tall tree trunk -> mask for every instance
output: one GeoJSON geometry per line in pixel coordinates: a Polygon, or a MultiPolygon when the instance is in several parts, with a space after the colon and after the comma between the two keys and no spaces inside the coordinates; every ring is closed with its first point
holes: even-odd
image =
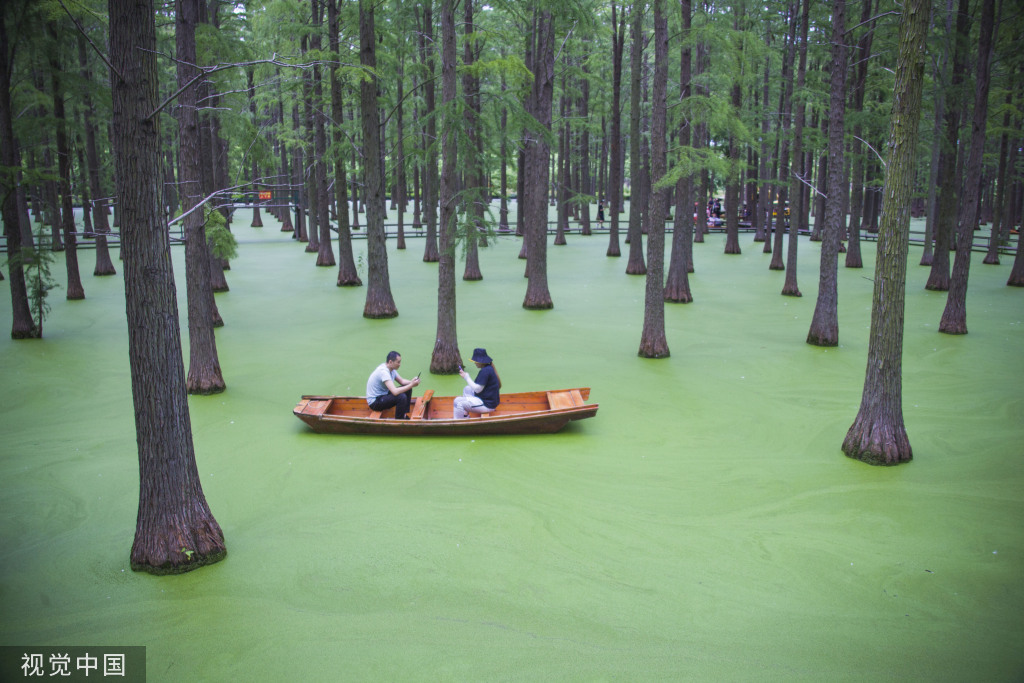
{"type": "Polygon", "coordinates": [[[167,228],[158,205],[160,156],[158,119],[152,115],[158,104],[158,80],[155,14],[151,0],[109,0],[111,75],[114,133],[119,142],[115,148],[118,212],[123,215],[122,244],[130,366],[139,459],[140,490],[137,524],[131,555],[131,569],[159,574],[182,573],[225,558],[224,536],[205,499],[196,465],[182,361],[178,315],[167,228]]]}
{"type": "Polygon", "coordinates": [[[796,39],[799,20],[798,3],[792,2],[788,9],[789,22],[786,40],[786,56],[783,62],[781,73],[783,86],[780,93],[780,105],[781,119],[779,129],[779,149],[777,175],[777,190],[770,206],[774,227],[774,245],[769,266],[769,270],[785,270],[786,266],[783,259],[783,240],[787,224],[791,227],[795,222],[793,216],[786,217],[786,210],[788,199],[791,153],[790,133],[793,107],[793,95],[796,66],[796,39]]]}
{"type": "Polygon", "coordinates": [[[647,216],[648,247],[647,272],[643,329],[638,355],[647,358],[664,358],[670,355],[665,329],[664,300],[664,238],[668,188],[664,186],[656,187],[667,171],[667,87],[668,65],[668,27],[665,12],[665,0],[654,0],[654,19],[655,67],[652,96],[651,159],[651,187],[647,216]]]}
{"type": "MultiPolygon", "coordinates": [[[[689,303],[693,300],[687,275],[692,269],[692,246],[694,202],[692,189],[693,183],[693,174],[686,174],[676,182],[676,204],[670,262],[664,293],[665,301],[677,303],[689,303]]],[[[689,42],[692,30],[692,8],[690,0],[680,0],[680,22],[682,29],[682,37],[680,51],[680,79],[679,83],[680,103],[686,104],[691,94],[691,72],[692,50],[689,42]]],[[[692,130],[685,116],[680,123],[679,138],[679,147],[684,150],[690,147],[692,130]]]]}
{"type": "MultiPolygon", "coordinates": [[[[554,307],[548,287],[547,270],[547,195],[550,179],[549,161],[550,149],[543,135],[539,133],[530,136],[526,146],[526,179],[524,185],[526,196],[526,206],[525,239],[527,243],[527,265],[526,272],[528,283],[523,305],[525,309],[549,309],[554,307]]],[[[538,125],[546,131],[550,131],[552,123],[552,107],[555,51],[552,13],[547,10],[535,11],[534,28],[530,35],[535,42],[533,66],[534,79],[532,84],[528,110],[538,125]]]]}
{"type": "MultiPolygon", "coordinates": [[[[331,67],[330,78],[331,104],[332,119],[337,123],[330,127],[334,133],[334,166],[338,220],[339,268],[337,286],[361,286],[362,282],[359,276],[354,259],[349,216],[348,183],[343,151],[343,135],[338,126],[344,121],[344,113],[341,83],[335,67],[331,67]]],[[[327,0],[329,35],[329,48],[334,55],[338,55],[340,47],[339,34],[338,0],[327,0]]]]}
{"type": "Polygon", "coordinates": [[[442,170],[440,180],[440,250],[438,264],[438,300],[436,340],[431,359],[430,372],[434,374],[456,374],[462,362],[458,347],[456,315],[455,259],[456,206],[457,126],[452,105],[456,96],[456,42],[453,0],[442,0],[441,11],[441,70],[443,115],[441,136],[442,158],[442,170]]]}
{"type": "MultiPolygon", "coordinates": [[[[50,56],[50,63],[53,94],[53,109],[56,132],[56,142],[58,161],[58,184],[61,201],[60,213],[65,245],[65,258],[67,277],[66,299],[71,300],[81,300],[85,298],[84,289],[82,285],[77,255],[77,240],[71,193],[71,152],[68,140],[63,87],[61,78],[62,70],[58,50],[56,46],[50,56]]],[[[56,27],[51,24],[49,30],[52,38],[55,42],[59,39],[56,27]]]]}
{"type": "Polygon", "coordinates": [[[909,226],[923,83],[924,46],[929,22],[930,2],[926,0],[908,0],[904,4],[900,23],[898,56],[889,141],[890,156],[885,175],[883,214],[879,231],[867,368],[860,409],[843,442],[842,449],[847,456],[872,464],[892,465],[911,460],[912,451],[905,428],[902,410],[902,355],[909,226]]]}
{"type": "Polygon", "coordinates": [[[611,134],[610,147],[608,201],[609,245],[605,255],[609,257],[621,257],[619,231],[619,217],[620,213],[623,181],[621,172],[623,156],[621,126],[621,94],[622,62],[625,38],[626,11],[624,6],[616,24],[616,2],[612,2],[612,68],[613,72],[612,87],[611,134]]]}
{"type": "Polygon", "coordinates": [[[946,306],[940,321],[939,331],[948,334],[966,334],[966,300],[974,230],[978,227],[979,198],[983,173],[983,160],[988,112],[988,100],[995,16],[995,0],[982,0],[975,98],[970,151],[966,168],[964,197],[959,209],[957,248],[946,306]]]}
{"type": "Polygon", "coordinates": [[[809,26],[810,0],[801,0],[800,23],[797,47],[799,53],[796,80],[796,93],[792,107],[795,112],[793,152],[793,159],[795,163],[794,176],[790,184],[790,195],[793,199],[789,222],[789,231],[787,247],[787,266],[782,295],[798,297],[802,296],[797,283],[797,267],[800,221],[806,214],[803,199],[805,195],[803,190],[806,173],[805,166],[806,157],[803,151],[803,131],[806,112],[805,97],[803,93],[806,77],[807,49],[809,26]]]}
{"type": "MultiPolygon", "coordinates": [[[[117,274],[111,259],[107,238],[110,230],[107,215],[107,200],[101,182],[99,170],[99,158],[96,141],[96,127],[92,117],[92,100],[90,91],[87,87],[82,92],[83,119],[85,132],[88,184],[92,200],[93,214],[93,230],[95,238],[96,259],[93,276],[104,276],[117,274]]],[[[85,37],[79,34],[77,38],[79,63],[83,80],[88,83],[92,83],[92,73],[88,66],[88,62],[85,37]]]]}
{"type": "MultiPolygon", "coordinates": [[[[181,197],[185,238],[186,274],[190,359],[186,387],[189,394],[211,394],[225,391],[225,385],[220,367],[214,331],[214,299],[210,276],[210,255],[206,237],[204,207],[199,204],[203,198],[200,144],[201,127],[199,121],[197,98],[197,86],[194,84],[180,92],[178,103],[181,197]]],[[[201,0],[176,0],[176,30],[177,77],[179,89],[193,81],[199,72],[197,68],[195,34],[201,0]]]]}
{"type": "MultiPolygon", "coordinates": [[[[861,213],[864,191],[864,172],[863,145],[860,140],[863,134],[863,127],[858,117],[854,125],[851,143],[852,167],[852,195],[850,199],[849,245],[845,264],[846,268],[863,268],[860,245],[861,213]]],[[[874,22],[871,18],[874,10],[872,0],[863,0],[860,22],[863,33],[857,44],[855,79],[851,95],[853,113],[859,115],[863,110],[868,66],[874,33],[874,22]]]]}
{"type": "Polygon", "coordinates": [[[465,102],[463,110],[464,131],[467,141],[466,149],[467,153],[462,165],[464,170],[465,221],[466,259],[463,277],[465,281],[477,281],[483,279],[479,263],[478,246],[480,230],[482,226],[484,194],[486,190],[483,179],[482,156],[479,152],[481,117],[479,94],[479,79],[473,76],[471,68],[474,61],[473,16],[473,0],[463,0],[465,4],[463,25],[465,33],[463,62],[466,69],[463,76],[463,98],[465,102]]]}
{"type": "Polygon", "coordinates": [[[939,171],[940,188],[935,229],[935,249],[928,279],[924,288],[935,291],[949,291],[949,252],[956,224],[956,220],[960,179],[957,172],[958,164],[962,108],[964,99],[961,92],[967,56],[970,27],[968,8],[968,0],[960,0],[956,16],[956,33],[954,37],[953,64],[951,71],[951,85],[947,92],[945,119],[945,140],[940,154],[939,171]]]}
{"type": "Polygon", "coordinates": [[[818,346],[837,346],[839,341],[838,320],[838,260],[844,212],[843,200],[844,188],[844,132],[846,61],[845,28],[845,0],[833,0],[833,20],[831,71],[831,88],[829,138],[829,151],[827,197],[822,238],[818,295],[815,309],[806,343],[818,346]]]}
{"type": "MultiPolygon", "coordinates": [[[[736,133],[731,133],[729,139],[729,173],[725,189],[726,239],[724,254],[741,254],[738,232],[739,228],[739,209],[742,180],[741,161],[741,144],[736,133]]],[[[733,110],[739,116],[742,103],[742,90],[741,81],[745,72],[742,45],[741,41],[737,57],[739,67],[731,89],[731,102],[733,110]]],[[[734,19],[734,29],[738,33],[743,29],[745,10],[745,3],[741,2],[733,5],[734,19]]]]}
{"type": "MultiPolygon", "coordinates": [[[[7,32],[8,18],[14,7],[0,8],[0,165],[9,169],[21,169],[21,159],[13,128],[14,118],[11,103],[12,50],[7,32]]],[[[29,220],[27,212],[23,219],[19,205],[19,197],[24,197],[24,192],[19,192],[21,180],[18,173],[0,174],[0,199],[8,258],[21,253],[23,247],[32,244],[23,242],[21,225],[29,220]]],[[[11,339],[34,339],[41,337],[41,329],[37,327],[32,317],[22,259],[9,259],[8,267],[9,285],[12,302],[11,339]]]]}
{"type": "Polygon", "coordinates": [[[381,166],[381,144],[380,115],[377,99],[376,50],[376,37],[373,0],[359,0],[360,63],[371,76],[360,81],[360,96],[363,143],[363,161],[365,180],[364,202],[366,207],[368,269],[367,294],[363,316],[370,319],[396,317],[398,313],[390,288],[385,230],[384,226],[385,202],[383,191],[383,170],[381,166]]]}
{"type": "Polygon", "coordinates": [[[631,12],[631,47],[630,102],[630,177],[632,181],[627,241],[630,246],[626,274],[641,275],[646,274],[646,265],[644,261],[642,239],[642,225],[644,208],[641,199],[643,193],[642,172],[641,131],[641,97],[642,71],[644,44],[643,19],[646,3],[639,0],[634,0],[631,12]]]}
{"type": "Polygon", "coordinates": [[[438,163],[434,73],[434,32],[432,16],[432,2],[429,0],[423,4],[423,18],[420,33],[420,46],[421,58],[425,68],[423,87],[425,125],[423,129],[423,146],[426,151],[426,160],[424,168],[423,185],[424,196],[423,209],[427,226],[423,262],[439,262],[437,228],[439,180],[438,175],[438,163]]]}

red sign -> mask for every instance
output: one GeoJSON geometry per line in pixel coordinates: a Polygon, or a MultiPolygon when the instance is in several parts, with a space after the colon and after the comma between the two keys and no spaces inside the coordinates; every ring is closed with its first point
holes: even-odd
{"type": "Polygon", "coordinates": [[[259,199],[262,200],[267,200],[271,199],[271,192],[269,191],[260,191],[259,194],[259,199]]]}

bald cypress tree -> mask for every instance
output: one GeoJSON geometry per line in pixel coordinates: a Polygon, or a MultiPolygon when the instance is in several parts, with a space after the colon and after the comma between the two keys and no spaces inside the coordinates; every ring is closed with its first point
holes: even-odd
{"type": "Polygon", "coordinates": [[[924,70],[924,46],[929,21],[930,3],[926,0],[906,0],[900,24],[899,48],[888,149],[889,155],[883,191],[884,199],[879,231],[867,368],[860,410],[843,443],[842,450],[847,456],[877,465],[892,465],[910,461],[912,453],[902,414],[902,344],[911,200],[914,176],[924,70]]]}

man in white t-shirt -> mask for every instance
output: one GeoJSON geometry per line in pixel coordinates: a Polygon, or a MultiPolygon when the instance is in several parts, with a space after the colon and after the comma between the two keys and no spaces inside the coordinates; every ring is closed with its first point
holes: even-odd
{"type": "Polygon", "coordinates": [[[401,364],[401,355],[396,351],[390,351],[387,356],[386,362],[378,366],[368,378],[366,392],[366,399],[372,411],[381,411],[394,406],[396,419],[407,419],[407,415],[411,402],[412,389],[420,384],[419,376],[409,381],[401,377],[397,371],[401,364]]]}

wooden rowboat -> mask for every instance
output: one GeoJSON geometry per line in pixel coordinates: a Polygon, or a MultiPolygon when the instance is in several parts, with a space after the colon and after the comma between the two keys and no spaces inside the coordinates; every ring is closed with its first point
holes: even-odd
{"type": "Polygon", "coordinates": [[[315,432],[338,434],[399,435],[470,435],[555,433],[570,421],[593,417],[597,412],[598,404],[586,404],[590,388],[569,389],[502,394],[499,406],[492,413],[474,414],[467,418],[457,419],[453,417],[453,397],[433,397],[433,390],[427,390],[422,397],[416,397],[407,420],[394,419],[394,408],[379,412],[371,411],[364,397],[326,396],[303,396],[292,412],[315,432]]]}

